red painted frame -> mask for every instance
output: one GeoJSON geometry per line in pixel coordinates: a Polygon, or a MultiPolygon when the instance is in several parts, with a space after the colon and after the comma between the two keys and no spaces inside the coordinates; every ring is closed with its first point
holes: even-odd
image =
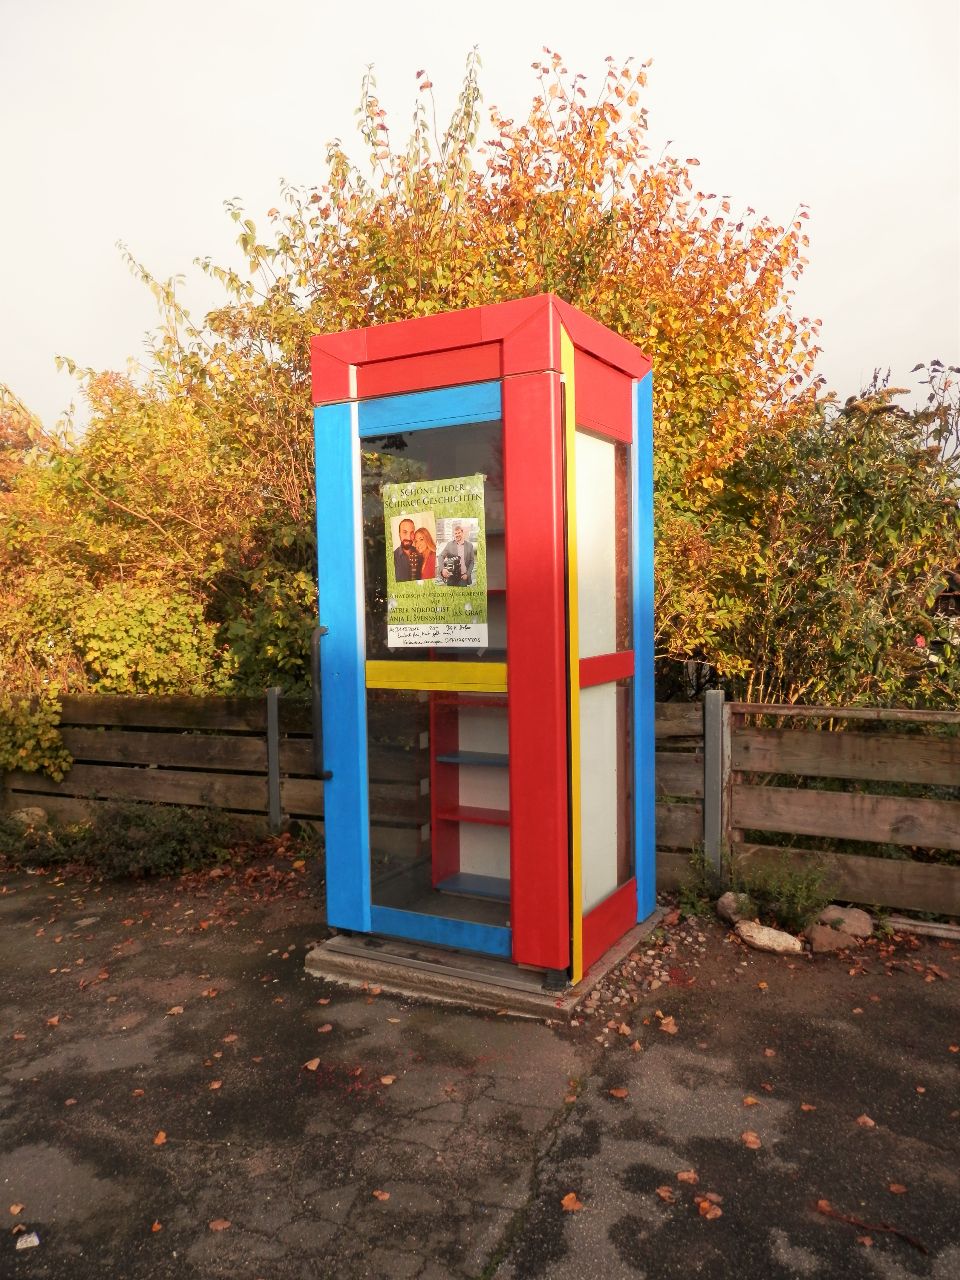
{"type": "MultiPolygon", "coordinates": [[[[632,439],[631,383],[648,373],[652,363],[636,347],[551,294],[516,301],[311,338],[313,403],[324,404],[502,379],[509,700],[511,875],[511,919],[513,958],[517,963],[553,969],[567,968],[571,960],[571,934],[564,473],[560,343],[561,326],[574,343],[578,422],[621,440],[632,439]]],[[[632,922],[620,920],[629,885],[624,885],[584,920],[584,938],[604,939],[615,925],[622,935],[632,922]]]]}

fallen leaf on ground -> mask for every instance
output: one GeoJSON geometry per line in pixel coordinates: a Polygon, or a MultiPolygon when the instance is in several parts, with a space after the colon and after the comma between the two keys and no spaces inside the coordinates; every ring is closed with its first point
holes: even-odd
{"type": "Polygon", "coordinates": [[[856,1122],[859,1126],[870,1129],[876,1127],[876,1122],[868,1115],[864,1113],[858,1117],[856,1122]]]}
{"type": "Polygon", "coordinates": [[[952,1053],[956,1053],[960,1052],[960,1045],[952,1044],[948,1046],[948,1051],[952,1053]]]}
{"type": "Polygon", "coordinates": [[[666,1016],[660,1023],[660,1030],[668,1034],[674,1035],[678,1033],[679,1029],[678,1025],[672,1016],[666,1016]]]}
{"type": "Polygon", "coordinates": [[[331,1002],[331,998],[327,997],[322,997],[317,1000],[317,1004],[323,1006],[327,1005],[331,1002]]]}
{"type": "Polygon", "coordinates": [[[227,1220],[223,1218],[216,1218],[218,1219],[211,1220],[208,1225],[210,1230],[216,1232],[222,1231],[227,1229],[232,1225],[230,1220],[227,1220]]]}
{"type": "Polygon", "coordinates": [[[675,1203],[676,1198],[673,1189],[669,1186],[666,1185],[655,1188],[655,1193],[660,1199],[666,1203],[675,1203]]]}
{"type": "Polygon", "coordinates": [[[229,1034],[223,1038],[223,1043],[235,1043],[238,1039],[238,1034],[229,1034]]]}
{"type": "Polygon", "coordinates": [[[872,1237],[865,1235],[856,1237],[856,1242],[865,1247],[872,1247],[873,1243],[872,1237]]]}
{"type": "Polygon", "coordinates": [[[305,869],[305,860],[299,859],[294,861],[291,865],[293,870],[299,871],[305,869]]]}
{"type": "Polygon", "coordinates": [[[380,1077],[380,1083],[387,1086],[391,1085],[396,1081],[396,1076],[392,1075],[385,1075],[380,1077]]]}
{"type": "Polygon", "coordinates": [[[215,1080],[210,1082],[209,1087],[210,1090],[219,1090],[222,1086],[222,1080],[215,1080]]]}
{"type": "Polygon", "coordinates": [[[608,1091],[610,1096],[617,1099],[626,1099],[629,1095],[629,1089],[619,1087],[617,1088],[612,1088],[608,1091]]]}
{"type": "Polygon", "coordinates": [[[332,1024],[327,1023],[322,1025],[317,1028],[318,1032],[323,1034],[331,1032],[333,1028],[332,1024]]]}
{"type": "Polygon", "coordinates": [[[156,1219],[151,1226],[151,1231],[154,1233],[158,1232],[162,1230],[162,1224],[156,1219]]]}
{"type": "Polygon", "coordinates": [[[905,1185],[897,1183],[889,1183],[888,1190],[893,1194],[900,1195],[906,1193],[907,1189],[905,1185]]]}
{"type": "Polygon", "coordinates": [[[774,1087],[772,1083],[766,1082],[761,1082],[760,1088],[764,1091],[768,1093],[772,1093],[774,1091],[774,1087]]]}
{"type": "Polygon", "coordinates": [[[918,1085],[914,1087],[918,1094],[923,1094],[927,1091],[925,1086],[918,1085]]]}
{"type": "Polygon", "coordinates": [[[757,1149],[761,1148],[762,1144],[760,1137],[753,1131],[746,1131],[741,1134],[741,1139],[744,1145],[750,1149],[757,1149]]]}
{"type": "Polygon", "coordinates": [[[60,1015],[56,1015],[46,1020],[46,1025],[54,1027],[58,1026],[60,1021],[60,1015]]]}
{"type": "Polygon", "coordinates": [[[686,1184],[695,1185],[699,1182],[699,1178],[696,1172],[692,1170],[687,1170],[679,1171],[676,1176],[678,1181],[686,1184]]]}
{"type": "Polygon", "coordinates": [[[564,1097],[564,1102],[568,1104],[576,1103],[577,1099],[577,1094],[569,1094],[564,1097]]]}
{"type": "Polygon", "coordinates": [[[23,1212],[25,1206],[21,1203],[15,1203],[10,1205],[9,1210],[12,1215],[16,1216],[23,1212]]]}
{"type": "Polygon", "coordinates": [[[303,1064],[304,1068],[310,1071],[316,1071],[320,1064],[320,1058],[313,1058],[303,1064]]]}
{"type": "Polygon", "coordinates": [[[801,1102],[800,1107],[801,1111],[806,1112],[811,1112],[817,1109],[816,1105],[807,1103],[805,1102],[801,1102]]]}
{"type": "Polygon", "coordinates": [[[398,1024],[402,1021],[398,1018],[391,1017],[387,1018],[387,1022],[393,1024],[398,1024]]]}
{"type": "Polygon", "coordinates": [[[138,1088],[133,1090],[131,1096],[134,1097],[144,1097],[145,1093],[144,1089],[138,1088]]]}
{"type": "Polygon", "coordinates": [[[768,1058],[776,1057],[776,1050],[772,1048],[765,1048],[763,1051],[763,1055],[768,1058]]]}
{"type": "Polygon", "coordinates": [[[202,997],[213,998],[219,994],[219,990],[216,988],[210,987],[201,992],[202,997]]]}
{"type": "Polygon", "coordinates": [[[372,1192],[373,1197],[382,1202],[386,1201],[390,1199],[390,1193],[379,1189],[372,1192]]]}
{"type": "Polygon", "coordinates": [[[706,1198],[698,1200],[698,1211],[700,1215],[708,1220],[713,1220],[722,1216],[722,1211],[718,1205],[706,1198]]]}
{"type": "Polygon", "coordinates": [[[767,982],[763,981],[759,981],[757,985],[758,989],[763,990],[767,990],[768,986],[767,982]]]}
{"type": "Polygon", "coordinates": [[[185,1008],[181,1005],[176,1005],[167,1010],[167,1016],[174,1016],[183,1014],[185,1008]]]}
{"type": "Polygon", "coordinates": [[[568,1192],[561,1200],[561,1206],[565,1212],[575,1212],[580,1210],[584,1207],[582,1203],[574,1192],[568,1192]]]}
{"type": "Polygon", "coordinates": [[[759,1100],[751,1095],[746,1095],[743,1099],[743,1106],[752,1106],[759,1105],[759,1100]]]}
{"type": "Polygon", "coordinates": [[[620,1023],[617,1029],[620,1035],[628,1037],[632,1034],[631,1028],[626,1023],[620,1023]]]}
{"type": "Polygon", "coordinates": [[[64,1105],[67,1106],[72,1106],[77,1105],[77,1099],[72,1097],[65,1100],[64,1105]]]}
{"type": "Polygon", "coordinates": [[[635,1040],[630,1047],[633,1052],[642,1052],[642,1046],[639,1040],[635,1040]]]}
{"type": "Polygon", "coordinates": [[[369,995],[374,996],[378,996],[381,992],[382,988],[379,986],[373,986],[369,988],[369,995]]]}
{"type": "Polygon", "coordinates": [[[153,1140],[153,1145],[164,1145],[167,1141],[167,1136],[164,1130],[158,1130],[153,1140]]]}

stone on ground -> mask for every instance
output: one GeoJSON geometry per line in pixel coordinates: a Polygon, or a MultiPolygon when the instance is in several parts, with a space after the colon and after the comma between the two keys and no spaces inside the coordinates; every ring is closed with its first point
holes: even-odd
{"type": "Polygon", "coordinates": [[[716,911],[720,918],[729,923],[734,925],[740,920],[749,918],[751,902],[748,896],[731,891],[726,891],[718,900],[716,904],[716,911]]]}
{"type": "Polygon", "coordinates": [[[819,924],[824,925],[830,925],[838,927],[846,933],[858,938],[869,938],[873,932],[873,920],[869,913],[861,909],[853,907],[843,907],[836,904],[831,904],[819,915],[819,924]]]}
{"type": "Polygon", "coordinates": [[[740,920],[734,928],[741,940],[758,950],[781,954],[797,954],[802,952],[802,945],[796,937],[783,931],[764,926],[752,921],[740,920]]]}
{"type": "Polygon", "coordinates": [[[814,953],[822,953],[846,949],[856,946],[857,938],[841,929],[837,929],[821,924],[812,924],[805,931],[805,935],[809,942],[814,953]]]}

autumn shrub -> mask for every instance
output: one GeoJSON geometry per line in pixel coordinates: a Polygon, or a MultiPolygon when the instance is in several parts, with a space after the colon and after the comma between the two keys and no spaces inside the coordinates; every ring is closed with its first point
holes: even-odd
{"type": "Polygon", "coordinates": [[[28,698],[15,696],[0,690],[0,774],[11,771],[42,772],[54,780],[60,781],[72,765],[72,759],[63,742],[59,728],[60,704],[53,696],[28,698]]]}
{"type": "Polygon", "coordinates": [[[217,810],[137,803],[111,803],[96,806],[88,821],[63,829],[58,837],[66,857],[91,867],[112,878],[137,878],[176,874],[223,862],[242,838],[241,822],[235,817],[217,810]]]}

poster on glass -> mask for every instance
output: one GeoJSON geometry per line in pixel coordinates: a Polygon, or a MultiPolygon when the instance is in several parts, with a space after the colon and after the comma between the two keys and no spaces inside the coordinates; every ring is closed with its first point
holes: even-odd
{"type": "Polygon", "coordinates": [[[383,495],[387,556],[387,627],[389,648],[436,647],[486,648],[488,641],[483,475],[383,485],[383,495]]]}

